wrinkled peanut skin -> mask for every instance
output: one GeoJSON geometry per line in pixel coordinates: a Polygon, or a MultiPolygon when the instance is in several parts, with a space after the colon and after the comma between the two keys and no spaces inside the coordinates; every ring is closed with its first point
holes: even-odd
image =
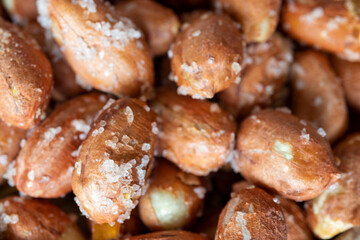
{"type": "Polygon", "coordinates": [[[187,207],[187,217],[183,222],[183,226],[177,226],[176,229],[183,229],[185,226],[190,227],[202,209],[203,201],[205,199],[199,197],[194,190],[199,187],[205,188],[204,179],[201,178],[194,175],[185,173],[168,161],[161,159],[157,159],[156,164],[152,172],[152,175],[150,179],[150,183],[146,193],[140,200],[139,206],[140,216],[142,221],[147,227],[153,231],[168,230],[172,230],[171,227],[162,224],[159,220],[155,211],[152,205],[151,194],[156,191],[162,191],[170,193],[175,197],[182,195],[184,198],[184,202],[187,207]]]}
{"type": "Polygon", "coordinates": [[[253,187],[244,188],[233,194],[231,198],[221,213],[219,219],[215,240],[226,240],[249,239],[286,239],[287,229],[285,219],[280,205],[274,202],[272,197],[264,191],[259,188],[252,186],[253,187]]]}
{"type": "Polygon", "coordinates": [[[271,105],[274,101],[276,97],[280,93],[284,86],[288,74],[293,53],[290,41],[289,41],[278,33],[272,36],[267,42],[254,44],[247,46],[248,57],[251,62],[245,67],[242,73],[242,81],[238,84],[233,84],[228,88],[217,95],[221,106],[234,115],[240,118],[247,115],[256,107],[266,107],[271,105]]]}
{"type": "Polygon", "coordinates": [[[342,172],[341,177],[337,183],[332,186],[325,192],[317,198],[311,201],[307,202],[306,206],[307,220],[314,233],[319,237],[328,239],[354,226],[360,226],[360,203],[359,205],[360,194],[358,188],[360,184],[360,172],[359,168],[360,160],[360,133],[357,132],[347,137],[336,146],[334,150],[335,155],[339,158],[340,162],[339,168],[342,172]],[[336,228],[326,220],[328,218],[333,221],[339,221],[336,228]]]}
{"type": "Polygon", "coordinates": [[[303,210],[300,208],[298,204],[293,201],[284,198],[276,195],[276,199],[278,199],[283,211],[287,226],[287,240],[309,240],[313,239],[312,234],[307,224],[303,210]]]}
{"type": "Polygon", "coordinates": [[[277,26],[279,19],[281,5],[282,1],[280,0],[215,0],[215,7],[229,15],[241,24],[244,35],[247,42],[263,42],[269,39],[274,32],[277,26]]]}
{"type": "Polygon", "coordinates": [[[217,106],[216,111],[211,112],[212,103],[206,101],[196,100],[189,97],[176,95],[176,92],[168,89],[160,89],[151,104],[154,109],[158,114],[160,119],[159,126],[161,132],[158,139],[159,154],[163,157],[168,159],[174,163],[181,169],[186,172],[202,176],[208,175],[211,171],[215,171],[225,163],[231,152],[234,139],[235,124],[230,115],[215,104],[217,106]]]}
{"type": "MultiPolygon", "coordinates": [[[[69,0],[48,0],[48,9],[52,25],[51,29],[56,41],[63,49],[64,56],[76,74],[87,83],[93,87],[100,90],[122,96],[137,96],[149,90],[153,84],[154,80],[154,75],[153,62],[147,44],[142,35],[137,39],[131,39],[126,43],[121,42],[119,48],[113,44],[114,40],[109,36],[105,36],[101,33],[101,27],[97,26],[100,30],[96,30],[91,24],[109,24],[111,30],[117,22],[121,21],[124,25],[124,29],[138,31],[137,27],[128,19],[121,17],[107,5],[100,0],[94,0],[96,7],[96,12],[90,12],[84,9],[79,4],[74,4],[69,0]],[[106,41],[110,41],[108,47],[106,41]]],[[[128,36],[129,32],[124,34],[128,36]]]]}
{"type": "Polygon", "coordinates": [[[333,57],[332,60],[333,66],[336,72],[339,76],[341,78],[342,84],[343,89],[349,105],[353,108],[359,112],[360,112],[360,63],[355,63],[340,59],[341,58],[333,57]]]}
{"type": "Polygon", "coordinates": [[[145,185],[150,172],[155,145],[156,136],[152,131],[152,123],[156,123],[156,117],[154,112],[145,110],[146,103],[136,99],[121,99],[116,101],[108,108],[104,110],[93,124],[87,138],[83,143],[72,177],[72,188],[81,205],[92,219],[98,223],[111,223],[117,220],[121,223],[130,216],[130,212],[137,205],[139,197],[143,194],[145,185]],[[142,158],[147,154],[149,162],[140,169],[144,171],[143,179],[139,179],[139,170],[135,167],[139,167],[143,162],[142,158]],[[126,107],[131,108],[133,113],[133,122],[129,122],[125,113],[126,107]],[[144,142],[150,145],[150,149],[146,150],[142,150],[144,142]],[[128,170],[115,170],[125,168],[129,163],[132,167],[128,170]],[[119,175],[124,175],[128,173],[127,177],[122,177],[119,175]],[[112,205],[107,204],[110,200],[112,201],[112,205]],[[136,161],[133,165],[128,162],[136,161]],[[112,164],[110,168],[108,166],[110,162],[112,164]],[[103,128],[100,133],[99,128],[103,128]],[[116,144],[114,147],[111,142],[116,144]]]}
{"type": "Polygon", "coordinates": [[[333,69],[326,55],[313,50],[307,50],[296,54],[294,63],[291,70],[292,98],[292,109],[295,115],[311,123],[314,128],[323,128],[327,134],[326,138],[332,143],[342,136],[346,130],[348,125],[348,112],[345,98],[341,84],[337,78],[333,69]]]}
{"type": "Polygon", "coordinates": [[[42,114],[47,107],[49,100],[53,84],[52,72],[50,64],[41,50],[35,40],[15,26],[9,23],[4,20],[0,20],[0,25],[2,40],[0,43],[0,60],[1,72],[0,91],[2,106],[0,109],[0,117],[7,123],[21,128],[28,129],[39,123],[42,114]]]}
{"type": "Polygon", "coordinates": [[[55,198],[63,196],[71,191],[71,182],[72,170],[77,159],[76,152],[85,138],[87,134],[75,127],[73,121],[81,121],[90,128],[90,125],[97,114],[105,104],[108,97],[97,93],[90,93],[66,102],[58,107],[51,113],[47,119],[38,126],[27,140],[16,161],[16,175],[14,179],[17,189],[32,197],[51,198],[55,198]],[[58,127],[61,127],[61,131],[50,139],[45,136],[58,127]],[[28,176],[31,170],[34,174],[34,179],[30,180],[28,176]]]}
{"type": "Polygon", "coordinates": [[[196,98],[212,98],[214,94],[227,88],[233,83],[240,80],[240,75],[244,51],[244,42],[242,36],[239,31],[231,20],[224,16],[218,15],[212,13],[208,13],[184,26],[182,30],[177,37],[172,50],[171,67],[173,73],[177,78],[176,82],[178,86],[187,90],[179,91],[182,95],[190,95],[196,98]],[[239,66],[234,70],[232,67],[233,63],[239,66]]]}
{"type": "Polygon", "coordinates": [[[264,110],[247,118],[240,124],[237,137],[237,146],[238,156],[235,162],[236,166],[245,179],[256,184],[275,191],[287,198],[298,201],[308,200],[317,197],[332,184],[338,180],[339,176],[338,171],[335,165],[334,157],[329,144],[326,139],[320,136],[312,126],[300,124],[300,119],[290,114],[274,110],[264,110]],[[304,128],[309,137],[308,142],[305,138],[301,138],[304,128]],[[280,152],[283,147],[291,148],[290,152],[280,152]]]}
{"type": "Polygon", "coordinates": [[[177,231],[162,231],[149,233],[147,234],[130,237],[125,237],[124,240],[154,240],[158,239],[165,240],[208,240],[210,239],[202,235],[184,231],[180,230],[175,230],[177,231]]]}
{"type": "Polygon", "coordinates": [[[1,239],[18,239],[41,240],[58,240],[65,231],[73,225],[73,223],[67,215],[60,209],[56,206],[46,201],[21,197],[9,197],[1,200],[0,202],[4,208],[3,212],[10,216],[14,214],[18,216],[18,220],[16,224],[9,223],[5,232],[0,233],[1,239]]]}
{"type": "Polygon", "coordinates": [[[358,39],[360,19],[358,17],[354,17],[354,13],[347,8],[349,1],[327,0],[316,1],[286,0],[282,11],[282,24],[284,31],[297,41],[328,51],[350,61],[360,61],[360,43],[358,39]],[[319,12],[315,17],[311,17],[315,8],[319,12]],[[335,18],[340,18],[345,20],[337,24],[335,18]],[[336,27],[328,27],[331,21],[336,24],[336,27]]]}
{"type": "Polygon", "coordinates": [[[156,56],[158,56],[166,54],[174,40],[179,31],[180,27],[180,22],[178,18],[174,12],[170,9],[163,6],[154,1],[150,0],[133,0],[131,1],[122,1],[116,4],[116,8],[122,15],[127,17],[131,19],[138,27],[142,29],[145,34],[148,41],[151,52],[156,56]]]}

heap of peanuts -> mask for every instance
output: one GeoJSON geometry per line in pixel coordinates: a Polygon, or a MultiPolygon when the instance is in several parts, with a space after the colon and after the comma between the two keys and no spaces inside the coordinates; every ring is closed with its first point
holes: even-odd
{"type": "Polygon", "coordinates": [[[146,240],[158,239],[171,240],[263,240],[360,239],[360,0],[129,0],[2,0],[0,27],[0,232],[0,239],[109,240],[113,239],[146,240]]]}

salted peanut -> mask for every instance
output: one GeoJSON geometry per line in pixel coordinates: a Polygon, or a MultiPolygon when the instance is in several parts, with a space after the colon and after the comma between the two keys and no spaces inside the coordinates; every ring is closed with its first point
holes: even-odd
{"type": "Polygon", "coordinates": [[[123,236],[133,235],[137,235],[142,233],[145,229],[145,227],[142,223],[139,217],[138,210],[138,208],[135,208],[131,213],[130,219],[126,220],[121,224],[117,222],[111,225],[107,223],[102,224],[98,224],[94,222],[89,220],[92,237],[92,240],[107,240],[118,239],[123,236]]]}
{"type": "Polygon", "coordinates": [[[252,44],[247,47],[247,52],[248,56],[245,59],[246,66],[243,72],[240,84],[233,84],[228,88],[218,94],[218,97],[221,105],[232,114],[241,118],[247,115],[256,107],[266,107],[271,105],[274,101],[277,95],[281,93],[285,83],[293,57],[292,46],[289,40],[286,39],[279,34],[275,34],[266,43],[258,43],[252,44]]]}
{"type": "Polygon", "coordinates": [[[154,232],[142,235],[135,236],[131,237],[125,237],[124,240],[154,240],[158,239],[165,240],[208,240],[210,239],[202,235],[180,230],[174,230],[172,231],[166,231],[154,232]]]}
{"type": "Polygon", "coordinates": [[[15,165],[16,173],[14,180],[16,187],[21,191],[32,197],[51,198],[55,198],[63,196],[71,191],[71,178],[75,163],[79,153],[79,148],[81,144],[86,137],[90,129],[90,125],[98,113],[106,103],[107,96],[96,93],[91,93],[66,102],[54,110],[34,131],[28,139],[20,152],[15,165]]]}
{"type": "Polygon", "coordinates": [[[223,166],[231,155],[234,144],[234,138],[235,124],[231,116],[219,107],[218,104],[200,100],[196,100],[189,97],[176,95],[176,92],[168,89],[160,89],[151,104],[154,109],[159,115],[160,132],[158,141],[159,155],[170,160],[184,171],[192,174],[205,176],[223,166]]]}
{"type": "Polygon", "coordinates": [[[81,240],[85,239],[75,223],[60,209],[56,206],[46,201],[14,196],[0,200],[0,239],[17,239],[40,240],[64,240],[68,239],[81,240]]]}
{"type": "Polygon", "coordinates": [[[292,100],[292,109],[295,115],[311,123],[313,127],[324,129],[327,138],[331,143],[341,137],[346,130],[348,125],[348,114],[345,97],[340,82],[337,78],[333,69],[326,55],[313,50],[308,50],[296,53],[294,63],[291,68],[292,100]]]}
{"type": "Polygon", "coordinates": [[[359,12],[360,8],[356,0],[286,0],[282,12],[282,21],[283,29],[293,38],[301,42],[330,52],[350,61],[360,61],[360,43],[358,39],[359,33],[360,16],[359,12]]]}
{"type": "Polygon", "coordinates": [[[342,60],[336,57],[334,57],[330,60],[332,60],[333,66],[337,74],[338,74],[342,81],[343,91],[344,89],[345,96],[349,105],[358,111],[360,111],[360,63],[353,63],[348,61],[342,60]]]}
{"type": "Polygon", "coordinates": [[[170,9],[165,7],[158,3],[152,0],[130,0],[126,1],[121,1],[115,5],[116,9],[120,12],[120,14],[127,17],[133,21],[137,26],[143,30],[149,43],[150,49],[155,56],[159,56],[165,54],[170,49],[170,45],[174,42],[175,38],[179,31],[180,27],[180,23],[178,18],[174,12],[170,9]]]}
{"type": "Polygon", "coordinates": [[[90,90],[92,88],[76,75],[70,67],[62,55],[58,47],[52,38],[50,39],[46,33],[44,29],[39,23],[35,22],[30,22],[22,26],[22,29],[30,35],[36,40],[48,57],[53,70],[54,84],[54,88],[52,94],[52,98],[57,101],[64,101],[72,97],[74,97],[86,92],[86,90],[90,90]]]}
{"type": "Polygon", "coordinates": [[[354,228],[344,233],[339,235],[338,237],[334,238],[334,240],[358,240],[360,237],[360,227],[356,227],[358,228],[354,228]]]}
{"type": "Polygon", "coordinates": [[[36,4],[36,0],[2,0],[2,4],[6,11],[10,16],[13,21],[17,23],[23,24],[30,21],[35,21],[37,17],[38,14],[36,4]]]}
{"type": "Polygon", "coordinates": [[[287,240],[309,240],[313,239],[311,232],[307,224],[303,210],[302,210],[298,204],[293,201],[289,200],[286,199],[280,196],[276,196],[274,199],[275,202],[279,203],[282,208],[284,216],[286,221],[287,229],[287,240]]]}
{"type": "Polygon", "coordinates": [[[317,197],[331,185],[339,179],[338,171],[335,165],[335,160],[328,141],[324,138],[312,127],[302,120],[288,113],[276,110],[268,110],[261,111],[247,118],[240,124],[237,137],[237,147],[238,155],[233,165],[234,169],[240,171],[244,178],[253,183],[278,192],[281,195],[287,198],[298,201],[308,200],[317,197]]]}
{"type": "Polygon", "coordinates": [[[336,156],[340,159],[339,168],[342,173],[341,177],[338,182],[334,184],[317,198],[307,203],[306,205],[307,220],[314,233],[319,237],[323,239],[328,239],[355,226],[360,226],[360,217],[358,213],[360,206],[358,199],[360,198],[360,193],[358,189],[360,182],[360,172],[359,168],[360,162],[360,133],[356,133],[349,136],[335,147],[334,152],[336,156]]]}
{"type": "Polygon", "coordinates": [[[178,93],[182,95],[190,95],[194,98],[212,98],[214,94],[227,88],[232,84],[241,82],[240,75],[242,68],[244,46],[244,42],[242,36],[233,22],[224,16],[209,13],[191,22],[185,26],[177,37],[173,47],[168,54],[171,59],[171,68],[174,75],[174,80],[178,86],[178,93]]]}
{"type": "Polygon", "coordinates": [[[140,200],[139,206],[140,216],[143,223],[152,231],[181,229],[185,227],[189,227],[194,221],[201,211],[206,191],[204,180],[197,176],[185,173],[169,162],[163,159],[157,159],[156,165],[153,171],[150,184],[145,195],[140,200]]]}
{"type": "Polygon", "coordinates": [[[282,0],[216,0],[214,2],[215,6],[218,10],[222,11],[229,15],[241,24],[242,31],[247,42],[262,42],[267,41],[274,32],[278,24],[282,0]]]}
{"type": "Polygon", "coordinates": [[[56,41],[61,47],[61,49],[66,59],[76,74],[88,84],[97,89],[119,95],[136,96],[149,90],[153,84],[154,71],[150,52],[142,34],[128,18],[122,17],[109,5],[100,0],[87,1],[83,0],[44,0],[38,3],[38,7],[42,22],[42,26],[51,30],[56,41]]]}
{"type": "MultiPolygon", "coordinates": [[[[298,204],[290,200],[288,200],[280,196],[276,195],[273,197],[273,201],[281,206],[284,217],[286,222],[287,230],[287,240],[309,240],[313,239],[312,235],[307,225],[306,219],[302,209],[300,208],[298,204]]],[[[244,181],[242,181],[237,183],[232,186],[234,192],[239,192],[243,189],[253,187],[253,185],[244,181]]]]}
{"type": "Polygon", "coordinates": [[[104,110],[93,124],[90,130],[89,135],[82,145],[72,178],[72,185],[73,191],[77,197],[76,200],[84,215],[88,216],[97,223],[112,223],[116,221],[123,223],[125,219],[129,219],[131,211],[135,208],[141,195],[145,193],[145,186],[150,172],[155,146],[156,134],[155,130],[156,126],[156,117],[154,113],[146,104],[146,103],[136,99],[121,99],[113,102],[109,101],[104,110]]]}
{"type": "Polygon", "coordinates": [[[48,104],[53,83],[51,66],[39,47],[35,40],[26,34],[16,26],[0,19],[0,57],[1,73],[0,90],[1,100],[0,117],[6,122],[11,125],[27,129],[39,123],[42,115],[48,104]]]}
{"type": "Polygon", "coordinates": [[[7,169],[7,167],[10,163],[17,155],[20,149],[20,144],[22,139],[25,138],[26,134],[26,130],[21,129],[16,127],[13,127],[8,125],[4,122],[0,120],[0,184],[3,180],[3,176],[7,169]]]}
{"type": "Polygon", "coordinates": [[[264,191],[259,188],[252,186],[241,189],[237,193],[233,193],[231,198],[220,215],[215,240],[255,239],[286,239],[287,229],[285,220],[280,205],[274,202],[272,197],[264,191]]]}

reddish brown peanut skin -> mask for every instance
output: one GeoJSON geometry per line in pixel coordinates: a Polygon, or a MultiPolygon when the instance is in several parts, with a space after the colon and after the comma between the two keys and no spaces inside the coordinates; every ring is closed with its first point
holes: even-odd
{"type": "Polygon", "coordinates": [[[3,6],[14,22],[23,24],[29,21],[36,21],[37,16],[38,14],[36,6],[36,0],[25,0],[27,1],[19,0],[2,0],[3,6]]]}
{"type": "Polygon", "coordinates": [[[228,88],[217,95],[221,105],[223,107],[234,115],[241,118],[247,115],[256,107],[266,107],[271,105],[274,101],[276,97],[280,93],[284,86],[293,56],[291,42],[278,33],[273,35],[267,42],[263,43],[252,44],[247,47],[248,56],[244,59],[247,64],[244,69],[241,82],[238,84],[233,84],[228,88]]]}
{"type": "Polygon", "coordinates": [[[149,43],[150,49],[152,53],[156,56],[164,55],[169,49],[179,31],[180,27],[180,22],[178,18],[174,12],[170,9],[163,6],[154,1],[150,0],[132,0],[128,1],[123,1],[116,4],[116,8],[122,15],[127,17],[131,19],[135,24],[143,30],[149,43]]]}
{"type": "Polygon", "coordinates": [[[280,205],[274,202],[272,197],[264,191],[259,188],[252,186],[244,188],[233,194],[231,198],[222,211],[219,220],[215,240],[234,240],[238,239],[242,240],[249,239],[286,239],[287,229],[283,213],[280,205]]]}
{"type": "Polygon", "coordinates": [[[14,180],[17,189],[32,197],[51,198],[55,198],[63,196],[71,191],[71,177],[78,154],[80,145],[86,137],[91,124],[95,117],[105,104],[108,98],[107,96],[96,93],[90,93],[66,102],[54,110],[45,121],[41,123],[27,140],[16,161],[16,174],[14,180]]]}
{"type": "Polygon", "coordinates": [[[294,63],[291,70],[292,96],[292,109],[295,115],[302,119],[306,120],[312,124],[316,128],[322,128],[326,131],[327,138],[331,143],[341,137],[346,130],[348,125],[348,114],[345,97],[340,82],[337,78],[333,69],[326,55],[312,50],[307,50],[296,54],[294,63]]]}
{"type": "Polygon", "coordinates": [[[129,218],[131,210],[135,208],[141,195],[143,195],[147,179],[150,172],[155,145],[156,135],[153,130],[156,125],[155,119],[156,119],[155,113],[150,110],[144,102],[134,99],[121,99],[108,106],[104,110],[93,124],[87,138],[82,145],[78,160],[75,165],[75,169],[73,173],[72,184],[73,191],[77,197],[79,206],[97,223],[111,223],[117,220],[120,223],[129,218]]]}
{"type": "MultiPolygon", "coordinates": [[[[63,239],[62,235],[66,233],[74,224],[64,212],[56,206],[45,201],[21,197],[10,197],[0,200],[1,214],[0,235],[1,239],[18,239],[41,240],[54,240],[63,239]]],[[[82,237],[77,239],[83,239],[82,237]]]]}
{"type": "MultiPolygon", "coordinates": [[[[57,43],[61,46],[64,56],[76,74],[88,84],[97,89],[118,95],[137,96],[141,93],[145,93],[153,85],[154,71],[150,52],[142,34],[129,19],[120,16],[111,7],[100,0],[95,0],[87,5],[80,2],[73,4],[71,0],[49,0],[47,5],[51,24],[51,30],[57,43]]],[[[43,14],[46,19],[46,13],[43,14]]]]}
{"type": "Polygon", "coordinates": [[[160,132],[158,140],[159,154],[163,157],[168,159],[177,165],[183,171],[197,175],[204,176],[224,165],[232,150],[234,142],[235,123],[230,115],[219,107],[216,103],[193,99],[189,97],[176,95],[176,92],[168,89],[160,89],[157,93],[157,97],[150,103],[159,116],[159,122],[160,132]]]}
{"type": "Polygon", "coordinates": [[[359,30],[358,27],[360,23],[359,16],[359,7],[357,1],[349,0],[311,0],[307,1],[297,0],[286,0],[282,12],[282,25],[284,30],[293,38],[303,43],[331,52],[341,57],[350,61],[360,61],[360,43],[358,39],[359,30]]]}
{"type": "Polygon", "coordinates": [[[1,100],[0,117],[6,122],[11,125],[27,129],[39,123],[42,115],[48,104],[53,83],[51,66],[45,56],[41,51],[35,40],[13,25],[4,20],[0,20],[0,33],[1,37],[0,48],[0,56],[1,73],[0,90],[1,100]]]}
{"type": "Polygon", "coordinates": [[[360,184],[360,172],[359,168],[360,162],[360,133],[356,133],[347,137],[336,146],[334,150],[335,155],[340,159],[340,163],[339,168],[342,173],[341,177],[338,182],[334,184],[317,198],[307,203],[306,206],[307,220],[314,233],[319,237],[323,239],[328,239],[355,226],[360,226],[360,203],[359,205],[360,194],[358,188],[360,184]]]}
{"type": "Polygon", "coordinates": [[[149,229],[153,231],[182,229],[182,228],[191,226],[191,225],[199,214],[202,208],[206,191],[204,180],[197,176],[185,173],[168,161],[161,159],[157,159],[156,164],[152,173],[149,186],[145,195],[140,199],[139,208],[141,220],[149,229]]]}
{"type": "Polygon", "coordinates": [[[303,210],[300,208],[298,204],[292,201],[279,196],[275,196],[274,201],[280,202],[279,203],[282,208],[286,222],[287,226],[287,240],[312,240],[313,238],[312,234],[307,224],[303,210]]]}
{"type": "Polygon", "coordinates": [[[4,122],[0,120],[0,182],[2,182],[4,173],[6,172],[7,167],[12,160],[16,157],[20,149],[20,143],[23,138],[25,138],[26,134],[26,130],[21,129],[16,127],[13,127],[8,125],[4,122]]]}
{"type": "Polygon", "coordinates": [[[190,95],[194,98],[212,98],[214,94],[225,89],[235,82],[239,82],[242,66],[244,47],[244,42],[241,34],[232,21],[224,16],[208,13],[183,26],[183,29],[177,37],[173,47],[170,51],[171,63],[171,68],[178,86],[178,93],[182,95],[190,95]]]}
{"type": "MultiPolygon", "coordinates": [[[[273,198],[273,201],[281,206],[284,217],[286,221],[287,229],[287,240],[309,240],[313,239],[312,235],[307,224],[303,210],[299,206],[298,204],[290,200],[288,200],[278,195],[273,198]]],[[[232,188],[235,193],[242,191],[244,189],[255,186],[245,181],[242,181],[237,183],[233,184],[232,188]]]]}
{"type": "Polygon", "coordinates": [[[298,201],[308,200],[317,197],[332,184],[338,180],[339,176],[338,171],[335,165],[334,157],[328,141],[319,135],[316,130],[298,118],[290,114],[274,110],[264,110],[247,118],[240,124],[237,137],[237,146],[238,156],[234,164],[235,169],[240,171],[244,178],[253,183],[276,191],[283,196],[290,199],[298,201]]]}
{"type": "Polygon", "coordinates": [[[336,72],[342,80],[342,84],[345,95],[347,99],[348,104],[353,108],[360,112],[360,63],[354,63],[334,57],[333,56],[332,61],[333,65],[336,72]]]}
{"type": "Polygon", "coordinates": [[[185,231],[177,230],[175,231],[166,231],[154,232],[142,235],[135,236],[131,237],[126,237],[122,239],[124,240],[154,240],[158,239],[165,240],[210,240],[210,239],[202,235],[189,232],[185,231]]]}
{"type": "Polygon", "coordinates": [[[280,0],[215,0],[215,6],[218,10],[222,10],[236,20],[241,24],[244,35],[247,42],[263,42],[269,39],[274,32],[278,23],[279,19],[281,5],[282,1],[280,0]]]}

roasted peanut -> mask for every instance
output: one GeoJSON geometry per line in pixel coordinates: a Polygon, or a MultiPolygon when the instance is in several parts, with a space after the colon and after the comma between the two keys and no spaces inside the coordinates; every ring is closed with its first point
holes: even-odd
{"type": "Polygon", "coordinates": [[[60,45],[66,59],[76,74],[88,84],[97,89],[119,95],[136,96],[149,90],[153,84],[153,64],[148,47],[142,34],[129,19],[120,16],[107,4],[100,0],[88,1],[81,0],[77,1],[65,0],[45,0],[39,11],[43,20],[42,25],[51,30],[56,41],[60,45]]]}
{"type": "Polygon", "coordinates": [[[14,180],[16,187],[21,191],[32,197],[51,198],[61,197],[71,191],[71,178],[73,169],[80,150],[80,145],[86,137],[90,129],[90,125],[97,114],[105,104],[108,98],[107,96],[96,93],[92,93],[78,97],[63,104],[57,108],[38,126],[27,140],[20,153],[16,161],[16,173],[14,180]]]}
{"type": "Polygon", "coordinates": [[[311,123],[313,127],[324,129],[327,139],[331,142],[333,142],[339,138],[346,130],[348,123],[348,114],[345,99],[341,85],[334,72],[327,57],[319,52],[308,50],[309,51],[300,52],[295,55],[295,61],[291,69],[292,81],[292,108],[296,116],[311,123]]]}
{"type": "Polygon", "coordinates": [[[262,43],[252,44],[247,47],[247,54],[250,55],[245,58],[246,65],[243,72],[241,82],[238,84],[233,84],[228,88],[218,94],[218,96],[221,106],[236,116],[243,117],[247,115],[256,107],[266,107],[272,104],[277,95],[279,95],[283,87],[289,71],[290,64],[293,58],[292,47],[290,41],[277,33],[266,42],[262,43]]]}
{"type": "Polygon", "coordinates": [[[41,51],[35,40],[26,34],[16,26],[1,19],[0,22],[0,33],[1,37],[0,46],[1,83],[0,88],[1,101],[0,116],[4,121],[11,125],[27,129],[39,123],[42,115],[47,108],[53,83],[51,66],[45,56],[41,51]]]}
{"type": "Polygon", "coordinates": [[[280,205],[274,202],[272,197],[264,191],[259,188],[253,186],[249,186],[243,188],[232,194],[232,197],[223,210],[219,219],[215,240],[256,239],[286,239],[286,235],[287,231],[285,219],[280,205]]]}
{"type": "Polygon", "coordinates": [[[358,1],[350,0],[286,0],[282,12],[282,21],[283,29],[292,37],[300,42],[331,52],[350,61],[360,61],[360,51],[359,32],[360,18],[358,1]]]}
{"type": "Polygon", "coordinates": [[[360,218],[359,214],[360,205],[359,201],[360,197],[360,193],[358,187],[360,184],[360,172],[359,168],[360,160],[360,133],[356,133],[349,136],[335,147],[334,152],[336,156],[340,159],[340,163],[339,168],[342,172],[341,177],[338,182],[334,184],[317,198],[311,201],[306,204],[307,220],[314,233],[319,237],[323,239],[328,239],[355,226],[360,226],[360,218]]]}
{"type": "Polygon", "coordinates": [[[217,104],[178,95],[173,90],[160,89],[157,93],[157,97],[150,103],[159,116],[159,121],[160,132],[158,140],[159,155],[170,160],[183,170],[183,171],[197,175],[206,175],[224,165],[231,155],[234,142],[234,136],[235,126],[234,122],[229,114],[221,109],[217,104]]]}
{"type": "Polygon", "coordinates": [[[180,29],[180,24],[179,20],[175,14],[172,10],[161,5],[152,0],[129,0],[127,1],[123,1],[116,4],[116,8],[122,15],[127,17],[132,20],[135,24],[143,30],[149,43],[150,49],[152,53],[156,56],[162,55],[166,53],[169,49],[180,29]]]}
{"type": "Polygon", "coordinates": [[[354,63],[339,59],[340,58],[334,57],[333,56],[332,61],[335,70],[340,77],[341,79],[344,92],[347,99],[348,104],[355,109],[360,112],[360,63],[354,63]]]}
{"type": "Polygon", "coordinates": [[[247,118],[240,124],[237,137],[237,146],[238,156],[233,165],[236,170],[240,171],[243,176],[249,181],[272,190],[275,190],[283,196],[287,198],[299,201],[309,200],[318,196],[340,178],[338,171],[335,165],[335,160],[328,141],[321,136],[314,128],[310,126],[304,121],[290,114],[284,112],[273,110],[264,110],[247,118]]]}
{"type": "Polygon", "coordinates": [[[171,59],[171,68],[174,75],[174,80],[178,86],[178,93],[182,95],[190,95],[194,98],[212,98],[214,94],[227,88],[233,83],[239,83],[244,51],[244,42],[241,34],[232,21],[223,16],[210,13],[206,13],[199,18],[183,26],[183,29],[177,37],[173,47],[168,54],[171,59]]]}
{"type": "Polygon", "coordinates": [[[204,184],[204,180],[199,177],[189,174],[183,172],[170,162],[162,159],[158,159],[154,168],[148,189],[145,195],[141,197],[139,205],[140,215],[142,221],[147,227],[153,231],[160,230],[174,230],[189,227],[202,209],[202,207],[206,191],[204,184]]]}
{"type": "Polygon", "coordinates": [[[17,239],[40,240],[67,240],[65,239],[81,240],[85,239],[77,227],[65,213],[56,206],[45,201],[20,197],[10,197],[0,200],[0,239],[17,239]]]}
{"type": "Polygon", "coordinates": [[[111,223],[117,221],[120,223],[129,218],[131,212],[136,206],[141,195],[143,195],[145,190],[145,186],[151,168],[153,155],[155,147],[156,132],[153,130],[156,125],[156,119],[155,115],[145,103],[139,100],[133,99],[122,99],[114,102],[109,101],[104,110],[93,124],[90,130],[89,135],[82,145],[78,159],[75,165],[75,169],[73,173],[72,184],[73,191],[77,197],[77,201],[84,214],[88,214],[91,219],[98,223],[111,223]]]}
{"type": "Polygon", "coordinates": [[[281,4],[282,0],[215,0],[215,7],[219,10],[223,11],[228,14],[240,23],[244,35],[247,42],[262,42],[267,41],[274,32],[277,26],[279,20],[279,16],[281,4]]]}

